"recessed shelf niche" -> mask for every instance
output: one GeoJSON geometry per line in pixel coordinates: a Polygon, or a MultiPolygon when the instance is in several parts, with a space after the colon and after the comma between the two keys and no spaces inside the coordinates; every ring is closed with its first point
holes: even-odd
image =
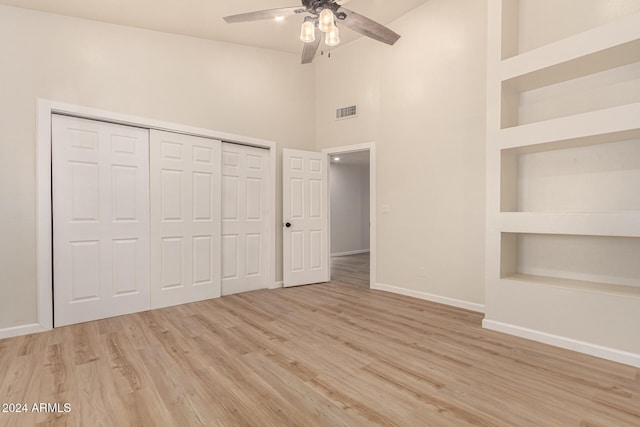
{"type": "Polygon", "coordinates": [[[563,287],[576,288],[593,291],[640,296],[640,264],[638,260],[640,253],[640,238],[628,237],[570,235],[551,234],[502,233],[501,244],[501,278],[524,281],[563,287]]]}
{"type": "Polygon", "coordinates": [[[553,0],[502,0],[503,19],[502,60],[534,50],[557,41],[612,23],[627,16],[640,12],[640,0],[580,0],[578,8],[574,2],[553,0]],[[549,25],[549,19],[564,25],[549,25]]]}
{"type": "MultiPolygon", "coordinates": [[[[551,79],[546,77],[546,69],[502,82],[502,129],[594,111],[640,102],[640,42],[633,44],[638,61],[617,67],[609,68],[599,72],[546,85],[551,79]]],[[[549,73],[557,77],[561,73],[549,73]]],[[[632,56],[624,56],[625,61],[632,56]]]]}
{"type": "Polygon", "coordinates": [[[564,212],[587,213],[622,212],[640,212],[640,137],[640,128],[632,131],[619,132],[576,139],[501,150],[501,212],[564,212]]]}
{"type": "MultiPolygon", "coordinates": [[[[565,34],[565,26],[538,25],[551,19],[561,19],[562,15],[574,15],[591,9],[587,6],[576,9],[573,5],[569,10],[562,2],[543,0],[502,0],[502,60],[500,66],[501,96],[501,125],[502,129],[640,102],[640,0],[612,0],[592,17],[587,16],[580,20],[580,26],[565,34]],[[536,39],[536,47],[523,49],[523,45],[530,45],[529,39],[536,39]],[[553,31],[546,31],[549,27],[562,30],[560,35],[552,36],[553,31]],[[540,33],[532,35],[531,30],[540,33]]],[[[599,0],[585,0],[595,6],[599,0]]]]}

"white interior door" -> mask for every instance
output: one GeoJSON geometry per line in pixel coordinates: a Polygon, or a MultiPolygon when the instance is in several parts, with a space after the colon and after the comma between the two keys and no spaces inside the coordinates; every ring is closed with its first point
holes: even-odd
{"type": "Polygon", "coordinates": [[[63,116],[53,115],[52,120],[52,165],[54,284],[54,325],[61,326],[146,310],[149,306],[149,130],[63,116]]]}
{"type": "Polygon", "coordinates": [[[221,192],[221,142],[211,139],[167,132],[151,130],[151,165],[151,307],[156,308],[219,297],[221,293],[220,284],[221,192]]]}
{"type": "Polygon", "coordinates": [[[328,281],[330,275],[328,249],[327,171],[326,156],[320,153],[297,150],[283,149],[283,272],[284,286],[294,286],[328,281]]]}
{"type": "Polygon", "coordinates": [[[259,289],[267,288],[269,265],[269,225],[270,217],[269,150],[229,143],[222,143],[222,296],[259,289]]]}

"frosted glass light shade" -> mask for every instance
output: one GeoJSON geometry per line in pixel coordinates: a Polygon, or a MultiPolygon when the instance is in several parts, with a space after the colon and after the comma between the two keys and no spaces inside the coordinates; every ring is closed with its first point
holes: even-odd
{"type": "Polygon", "coordinates": [[[326,45],[331,47],[336,46],[340,43],[339,32],[338,28],[334,25],[333,25],[331,29],[326,33],[325,38],[325,43],[326,45]]]}
{"type": "Polygon", "coordinates": [[[311,21],[306,21],[302,23],[300,38],[303,42],[308,43],[315,41],[315,27],[313,22],[311,21]]]}
{"type": "Polygon", "coordinates": [[[334,15],[331,9],[324,9],[320,12],[319,19],[319,27],[320,31],[324,32],[328,32],[332,26],[334,28],[334,15]]]}

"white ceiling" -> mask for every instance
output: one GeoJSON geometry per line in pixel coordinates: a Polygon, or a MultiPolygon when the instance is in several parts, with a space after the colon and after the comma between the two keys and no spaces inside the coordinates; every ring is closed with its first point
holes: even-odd
{"type": "Polygon", "coordinates": [[[365,165],[369,164],[369,151],[359,151],[345,154],[333,155],[331,158],[332,163],[337,163],[351,165],[365,165]],[[339,161],[336,161],[336,157],[340,159],[339,161]]]}
{"type": "MultiPolygon", "coordinates": [[[[94,20],[196,37],[229,42],[294,53],[301,52],[302,46],[299,35],[302,18],[298,16],[292,16],[283,22],[267,21],[233,24],[228,24],[221,18],[225,16],[258,10],[295,6],[302,3],[299,0],[110,0],[0,0],[2,4],[94,20]]],[[[351,0],[345,7],[386,25],[429,0],[351,0]]],[[[347,43],[361,36],[345,28],[340,28],[342,43],[347,43]]]]}

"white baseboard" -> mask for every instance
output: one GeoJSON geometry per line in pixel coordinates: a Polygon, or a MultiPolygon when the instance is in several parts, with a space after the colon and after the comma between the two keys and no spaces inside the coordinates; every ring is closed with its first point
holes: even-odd
{"type": "Polygon", "coordinates": [[[547,333],[513,325],[485,319],[482,324],[484,328],[495,331],[504,333],[574,351],[640,368],[640,354],[632,353],[612,348],[547,333]]]}
{"type": "Polygon", "coordinates": [[[40,324],[35,323],[31,324],[24,325],[8,328],[0,329],[0,339],[8,338],[18,336],[24,335],[41,332],[45,330],[40,324]]]}
{"type": "Polygon", "coordinates": [[[272,285],[267,288],[269,289],[275,289],[282,288],[283,286],[283,282],[281,281],[277,282],[276,282],[272,285]]]}
{"type": "Polygon", "coordinates": [[[452,306],[476,312],[484,313],[485,309],[484,305],[451,298],[403,288],[393,286],[379,283],[376,283],[372,289],[374,289],[403,295],[420,299],[452,306]]]}
{"type": "Polygon", "coordinates": [[[339,257],[353,255],[366,253],[370,253],[370,249],[360,249],[362,250],[358,250],[343,252],[335,253],[331,253],[331,257],[339,257]]]}

